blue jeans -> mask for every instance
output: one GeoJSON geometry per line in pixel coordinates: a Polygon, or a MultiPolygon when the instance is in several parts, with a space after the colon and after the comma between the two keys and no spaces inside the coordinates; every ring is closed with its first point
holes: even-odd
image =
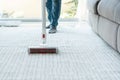
{"type": "Polygon", "coordinates": [[[61,0],[47,0],[46,4],[48,15],[48,20],[50,21],[50,25],[51,25],[55,28],[56,28],[58,24],[58,20],[60,16],[61,6],[61,0]]]}

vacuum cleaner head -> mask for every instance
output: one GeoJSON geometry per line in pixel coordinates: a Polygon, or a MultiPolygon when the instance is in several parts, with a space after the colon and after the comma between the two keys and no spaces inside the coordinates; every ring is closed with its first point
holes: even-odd
{"type": "Polygon", "coordinates": [[[58,53],[58,49],[53,47],[54,48],[48,47],[39,48],[41,47],[37,48],[29,48],[28,52],[30,53],[28,54],[57,54],[58,53]]]}

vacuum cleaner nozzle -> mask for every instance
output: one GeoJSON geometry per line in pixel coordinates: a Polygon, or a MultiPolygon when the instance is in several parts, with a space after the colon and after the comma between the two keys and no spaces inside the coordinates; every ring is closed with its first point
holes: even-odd
{"type": "Polygon", "coordinates": [[[28,52],[29,50],[29,54],[57,54],[58,52],[57,48],[53,48],[49,47],[51,48],[48,47],[46,48],[29,48],[28,52]]]}

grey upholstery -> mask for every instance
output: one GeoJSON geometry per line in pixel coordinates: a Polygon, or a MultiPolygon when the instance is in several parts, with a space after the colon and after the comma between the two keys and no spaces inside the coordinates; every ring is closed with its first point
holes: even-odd
{"type": "Polygon", "coordinates": [[[118,43],[117,47],[119,52],[120,52],[120,27],[119,25],[118,33],[117,38],[118,36],[117,41],[117,45],[118,43]]]}
{"type": "Polygon", "coordinates": [[[117,4],[116,8],[114,14],[115,12],[115,21],[120,24],[120,0],[119,0],[119,4],[117,4]]]}
{"type": "Polygon", "coordinates": [[[89,21],[92,28],[94,32],[96,32],[104,41],[108,43],[111,47],[120,52],[120,0],[98,0],[100,1],[96,0],[87,0],[87,4],[89,12],[89,21]],[[96,13],[97,11],[97,15],[96,13]]]}
{"type": "Polygon", "coordinates": [[[94,14],[93,15],[90,11],[89,16],[89,23],[91,26],[93,30],[93,31],[97,33],[98,31],[97,24],[98,26],[98,15],[94,14]],[[92,18],[93,17],[95,18],[92,18]]]}
{"type": "Polygon", "coordinates": [[[112,21],[120,24],[120,0],[101,0],[99,4],[98,5],[98,11],[99,15],[100,15],[106,18],[111,20],[112,21]]]}
{"type": "Polygon", "coordinates": [[[115,49],[117,49],[116,45],[117,47],[116,43],[117,35],[116,37],[117,33],[116,33],[118,28],[118,24],[112,22],[102,17],[100,17],[98,27],[98,34],[110,45],[115,49]]]}
{"type": "Polygon", "coordinates": [[[91,12],[96,14],[97,12],[97,6],[96,8],[97,5],[100,0],[88,0],[87,3],[88,7],[91,12]]]}

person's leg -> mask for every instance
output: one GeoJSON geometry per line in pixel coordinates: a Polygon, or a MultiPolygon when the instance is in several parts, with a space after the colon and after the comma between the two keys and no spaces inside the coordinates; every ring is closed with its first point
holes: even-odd
{"type": "Polygon", "coordinates": [[[56,28],[58,24],[58,20],[60,16],[61,6],[61,0],[52,0],[52,8],[51,21],[51,26],[52,24],[53,28],[56,28]]]}
{"type": "Polygon", "coordinates": [[[52,10],[52,0],[47,0],[46,5],[47,10],[48,14],[48,19],[50,22],[51,24],[51,20],[52,10]]]}

